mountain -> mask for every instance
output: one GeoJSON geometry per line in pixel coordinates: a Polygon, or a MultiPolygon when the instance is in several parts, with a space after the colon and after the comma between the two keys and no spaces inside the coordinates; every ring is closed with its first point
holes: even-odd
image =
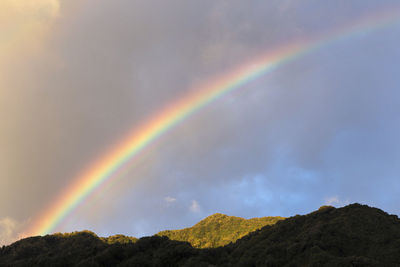
{"type": "MultiPolygon", "coordinates": [[[[306,215],[297,215],[277,222],[250,233],[235,242],[222,247],[202,249],[194,248],[187,242],[171,240],[165,236],[144,237],[137,240],[131,238],[120,236],[110,239],[99,238],[94,233],[87,231],[68,234],[58,234],[41,237],[32,237],[21,240],[0,249],[0,266],[400,266],[400,221],[397,216],[388,214],[381,210],[358,204],[353,204],[342,208],[322,207],[316,211],[306,215]]],[[[222,215],[218,214],[206,221],[208,226],[214,220],[222,215]]]]}
{"type": "Polygon", "coordinates": [[[202,220],[192,227],[179,230],[170,230],[162,231],[157,234],[159,236],[165,236],[172,240],[183,241],[189,242],[194,248],[213,248],[223,246],[235,241],[244,236],[267,225],[275,224],[278,221],[284,219],[283,217],[267,217],[247,219],[216,213],[202,220]]]}

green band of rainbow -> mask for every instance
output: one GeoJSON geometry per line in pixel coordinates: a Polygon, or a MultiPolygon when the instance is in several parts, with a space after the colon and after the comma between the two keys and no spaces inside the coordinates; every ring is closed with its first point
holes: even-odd
{"type": "Polygon", "coordinates": [[[265,74],[305,54],[336,41],[361,33],[367,33],[374,30],[397,22],[400,14],[399,10],[391,10],[360,19],[355,23],[348,25],[321,37],[303,42],[299,42],[284,46],[274,51],[268,52],[213,80],[193,89],[187,94],[152,117],[143,124],[136,127],[128,137],[109,153],[89,167],[87,171],[80,175],[52,206],[47,209],[33,224],[27,235],[42,235],[52,232],[64,219],[68,215],[94,191],[111,178],[116,171],[130,162],[141,151],[167,131],[200,109],[224,95],[265,74]]]}

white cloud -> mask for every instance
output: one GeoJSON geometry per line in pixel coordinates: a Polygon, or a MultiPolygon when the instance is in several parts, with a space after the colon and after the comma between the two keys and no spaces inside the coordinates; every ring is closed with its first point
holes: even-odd
{"type": "Polygon", "coordinates": [[[21,238],[20,237],[23,225],[23,223],[18,222],[12,218],[6,217],[7,218],[0,219],[0,246],[5,245],[11,244],[11,243],[16,241],[21,238]]]}
{"type": "Polygon", "coordinates": [[[175,198],[168,196],[164,198],[165,202],[167,202],[169,204],[176,202],[176,198],[175,198]]]}
{"type": "Polygon", "coordinates": [[[332,197],[327,197],[325,200],[325,205],[338,206],[344,206],[349,204],[350,203],[349,200],[341,200],[336,196],[330,196],[332,197]]]}
{"type": "Polygon", "coordinates": [[[199,203],[195,200],[192,200],[191,206],[190,207],[190,211],[194,213],[196,213],[200,212],[201,207],[200,207],[199,203]]]}

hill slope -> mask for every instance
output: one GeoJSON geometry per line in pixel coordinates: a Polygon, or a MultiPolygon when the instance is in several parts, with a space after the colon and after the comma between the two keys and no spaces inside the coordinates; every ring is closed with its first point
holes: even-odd
{"type": "Polygon", "coordinates": [[[336,209],[332,207],[322,207],[317,211],[304,216],[295,216],[279,222],[275,225],[264,228],[243,238],[229,248],[231,258],[241,263],[262,265],[267,262],[269,266],[294,265],[299,266],[400,266],[400,219],[394,215],[389,215],[381,210],[358,204],[353,204],[342,208],[336,209]],[[328,261],[330,265],[325,265],[328,261]]]}
{"type": "Polygon", "coordinates": [[[191,227],[179,230],[168,230],[160,232],[156,235],[161,236],[165,236],[172,240],[189,242],[194,248],[213,248],[223,246],[235,241],[244,236],[267,225],[275,224],[278,221],[284,219],[283,217],[267,217],[247,219],[216,213],[202,220],[198,223],[191,227]]]}
{"type": "Polygon", "coordinates": [[[49,235],[44,237],[33,237],[21,240],[0,250],[0,266],[400,266],[400,219],[396,216],[390,215],[378,209],[357,204],[353,204],[342,208],[324,207],[319,210],[304,216],[297,216],[282,220],[247,235],[235,243],[222,247],[207,249],[195,249],[188,242],[174,241],[170,240],[166,237],[155,236],[142,238],[135,242],[107,242],[90,232],[82,232],[70,234],[49,235]]]}

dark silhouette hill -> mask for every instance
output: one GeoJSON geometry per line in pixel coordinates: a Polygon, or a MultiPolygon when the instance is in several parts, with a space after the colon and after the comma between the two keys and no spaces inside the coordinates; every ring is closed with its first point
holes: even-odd
{"type": "Polygon", "coordinates": [[[213,248],[223,246],[235,241],[244,236],[267,225],[275,224],[278,221],[284,219],[283,217],[267,217],[247,219],[216,213],[202,220],[198,223],[191,227],[179,230],[168,230],[160,232],[156,235],[161,236],[165,236],[172,240],[183,241],[189,242],[194,248],[213,248]]]}
{"type": "Polygon", "coordinates": [[[397,216],[388,214],[379,209],[357,204],[353,204],[342,208],[322,207],[317,211],[302,216],[298,215],[264,227],[243,237],[235,242],[222,247],[202,249],[193,248],[188,242],[171,240],[164,236],[155,236],[136,239],[120,236],[109,240],[97,237],[94,233],[87,231],[68,234],[58,234],[41,237],[31,237],[16,242],[0,249],[0,266],[400,266],[400,221],[397,216]]]}

